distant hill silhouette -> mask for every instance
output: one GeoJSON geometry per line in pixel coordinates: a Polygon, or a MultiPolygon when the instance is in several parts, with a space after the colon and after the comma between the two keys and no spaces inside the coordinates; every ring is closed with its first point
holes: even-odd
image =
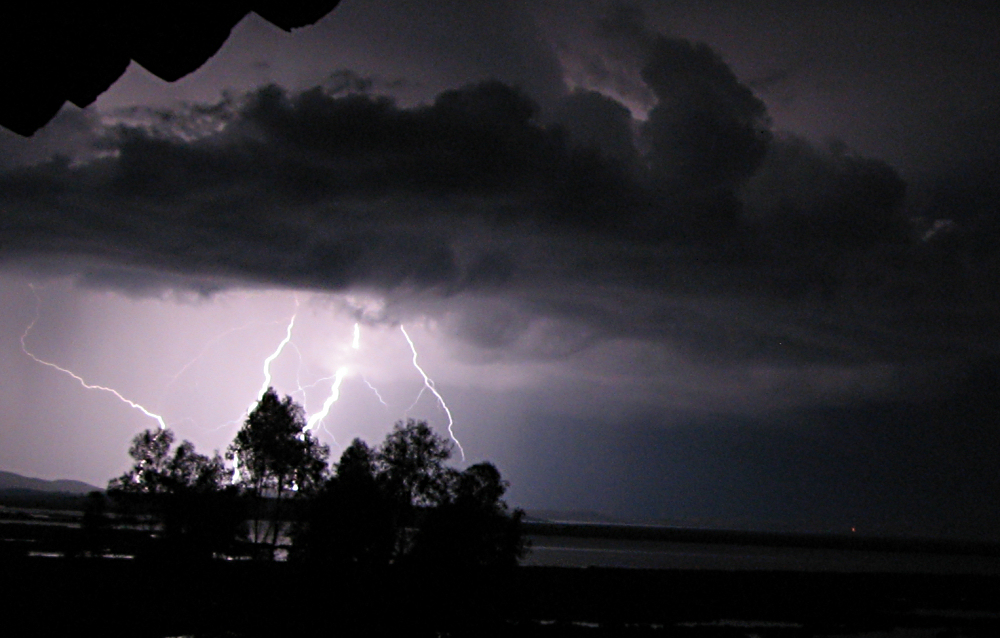
{"type": "Polygon", "coordinates": [[[23,476],[12,472],[0,471],[0,490],[31,490],[43,492],[49,492],[73,494],[85,494],[92,491],[99,490],[104,491],[100,488],[77,480],[57,480],[53,481],[23,476]]]}

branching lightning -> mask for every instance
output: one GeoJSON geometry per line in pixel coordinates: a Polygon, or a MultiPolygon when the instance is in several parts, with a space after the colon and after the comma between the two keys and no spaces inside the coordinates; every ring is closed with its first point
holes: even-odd
{"type": "Polygon", "coordinates": [[[166,430],[166,424],[161,416],[150,411],[143,406],[125,397],[112,388],[88,383],[80,376],[70,370],[38,357],[27,348],[26,340],[39,318],[41,301],[33,286],[30,286],[36,300],[36,311],[34,317],[22,334],[20,340],[22,352],[39,364],[52,368],[72,377],[86,389],[103,391],[112,394],[119,400],[149,417],[156,420],[161,430],[166,430]]]}
{"type": "Polygon", "coordinates": [[[365,383],[373,392],[381,404],[387,408],[388,408],[388,404],[386,403],[376,387],[370,383],[367,379],[362,376],[362,379],[365,383]]]}
{"type": "MultiPolygon", "coordinates": [[[[309,385],[303,385],[301,378],[302,353],[299,352],[300,370],[296,374],[296,383],[304,401],[306,389],[330,381],[329,392],[320,410],[309,416],[304,431],[314,431],[320,428],[326,429],[324,421],[340,398],[342,385],[347,377],[357,374],[374,395],[381,405],[388,409],[389,405],[374,385],[359,372],[354,360],[361,356],[361,327],[358,321],[354,326],[349,350],[342,353],[343,359],[333,375],[320,379],[309,385]]],[[[23,353],[38,364],[51,368],[71,377],[85,389],[102,391],[110,394],[123,403],[156,421],[160,430],[167,430],[167,425],[163,417],[151,411],[144,406],[124,396],[114,388],[90,383],[76,372],[39,357],[29,349],[28,340],[40,319],[41,299],[35,287],[30,286],[36,301],[34,316],[21,335],[20,342],[23,353]]],[[[399,326],[412,354],[412,364],[424,381],[408,413],[420,400],[426,391],[432,393],[447,416],[448,422],[448,433],[465,461],[464,449],[454,433],[454,419],[449,407],[431,379],[419,364],[416,346],[403,325],[399,326]]],[[[260,400],[272,385],[271,366],[289,346],[298,349],[292,340],[297,318],[299,302],[295,299],[295,309],[288,320],[283,337],[274,350],[264,359],[262,369],[264,379],[254,401],[247,409],[248,414],[255,409],[260,400]]],[[[209,347],[224,336],[236,330],[243,330],[244,326],[229,331],[215,338],[203,347],[196,357],[182,367],[180,371],[172,377],[168,385],[177,381],[209,347]]],[[[235,459],[233,481],[238,483],[241,473],[238,463],[235,459]]]]}
{"type": "Polygon", "coordinates": [[[464,449],[461,444],[455,436],[453,430],[453,417],[444,399],[436,389],[433,382],[419,365],[417,361],[418,354],[413,342],[406,331],[404,326],[400,323],[400,328],[410,348],[413,355],[412,362],[414,366],[424,379],[424,386],[432,392],[445,412],[448,418],[448,429],[449,435],[459,449],[463,462],[465,459],[464,449]]]}
{"type": "MultiPolygon", "coordinates": [[[[347,366],[341,366],[337,370],[334,376],[329,395],[324,402],[322,409],[308,418],[304,431],[310,431],[314,430],[321,424],[328,414],[333,404],[339,400],[340,396],[340,388],[343,381],[348,372],[347,366]]],[[[352,348],[356,350],[360,348],[360,331],[359,324],[355,322],[353,333],[352,348]]]]}
{"type": "MultiPolygon", "coordinates": [[[[375,395],[380,403],[388,409],[388,404],[385,402],[378,389],[362,375],[362,379],[367,386],[375,395]]],[[[356,350],[360,350],[360,325],[357,321],[354,325],[352,348],[356,350]]]]}
{"type": "Polygon", "coordinates": [[[426,389],[426,385],[422,385],[420,389],[415,398],[408,408],[405,410],[404,414],[409,414],[416,406],[419,402],[422,397],[424,392],[427,388],[426,389]]]}
{"type": "Polygon", "coordinates": [[[316,384],[315,383],[304,387],[301,378],[301,372],[303,361],[302,352],[293,341],[289,345],[295,350],[297,355],[299,364],[296,370],[296,390],[292,392],[292,395],[301,394],[302,402],[306,404],[307,398],[306,388],[316,384]]]}
{"type": "Polygon", "coordinates": [[[251,322],[238,327],[232,328],[222,333],[217,335],[208,341],[202,346],[201,350],[176,373],[171,378],[167,386],[168,389],[193,365],[216,343],[220,341],[229,335],[239,331],[244,330],[254,324],[251,322]]]}

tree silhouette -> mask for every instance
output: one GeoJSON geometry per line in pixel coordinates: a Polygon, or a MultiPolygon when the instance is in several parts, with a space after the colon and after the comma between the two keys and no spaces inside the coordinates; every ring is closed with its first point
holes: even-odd
{"type": "Polygon", "coordinates": [[[392,497],[403,508],[417,508],[435,506],[447,500],[452,482],[454,470],[443,465],[451,456],[453,447],[450,441],[432,431],[426,422],[409,419],[405,424],[401,421],[397,422],[375,454],[375,460],[377,473],[392,497]]]}
{"type": "Polygon", "coordinates": [[[174,433],[169,429],[143,431],[134,437],[128,454],[136,461],[129,470],[121,476],[109,482],[108,491],[111,495],[143,497],[134,500],[152,505],[162,503],[161,495],[176,494],[182,491],[207,491],[221,488],[228,480],[230,475],[218,453],[212,458],[196,453],[193,443],[185,440],[171,456],[174,433]]]}
{"type": "Polygon", "coordinates": [[[394,530],[396,535],[394,555],[398,559],[411,551],[415,531],[426,511],[447,501],[457,471],[444,465],[453,452],[451,442],[433,432],[426,422],[409,419],[405,423],[398,421],[375,453],[376,477],[392,505],[394,530]]]}
{"type": "Polygon", "coordinates": [[[313,501],[294,533],[296,559],[358,567],[384,566],[396,562],[426,569],[513,567],[526,550],[520,527],[522,510],[511,511],[503,500],[508,485],[492,463],[478,463],[461,472],[445,465],[452,450],[449,440],[434,433],[426,422],[410,420],[397,422],[380,446],[374,450],[357,438],[345,449],[333,475],[313,501]]]}
{"type": "Polygon", "coordinates": [[[305,519],[295,530],[296,558],[319,563],[359,567],[377,567],[389,564],[395,545],[396,534],[392,504],[376,475],[374,453],[363,440],[355,439],[343,452],[333,474],[310,504],[305,519]]]}
{"type": "Polygon", "coordinates": [[[173,432],[167,428],[163,430],[146,430],[136,435],[129,450],[129,454],[135,461],[131,469],[121,476],[109,482],[108,491],[114,493],[139,494],[154,494],[163,493],[168,490],[170,451],[174,438],[173,432]]]}
{"type": "MultiPolygon", "coordinates": [[[[512,567],[526,551],[521,529],[522,510],[510,510],[503,499],[508,485],[494,465],[484,461],[460,471],[446,465],[453,449],[450,440],[433,432],[425,421],[399,421],[376,449],[357,438],[344,450],[330,477],[327,473],[328,448],[308,433],[303,408],[287,396],[282,400],[270,387],[248,416],[225,453],[236,467],[229,470],[217,452],[212,458],[197,453],[188,440],[172,450],[174,435],[169,429],[144,431],[134,437],[129,452],[135,463],[125,474],[109,482],[108,492],[117,502],[140,507],[162,538],[144,549],[152,556],[192,558],[234,553],[236,539],[247,537],[245,519],[251,519],[256,556],[274,559],[282,529],[292,520],[290,559],[357,570],[378,570],[394,564],[444,575],[449,570],[512,567]],[[303,499],[302,507],[286,513],[289,498],[303,499]],[[236,497],[242,492],[251,502],[236,497]]],[[[94,552],[104,551],[102,497],[96,492],[86,515],[87,548],[94,552]]]]}
{"type": "Polygon", "coordinates": [[[514,567],[527,550],[520,526],[524,513],[521,509],[510,510],[502,498],[509,484],[503,480],[499,471],[492,463],[486,462],[471,466],[457,476],[450,499],[429,512],[415,539],[412,554],[413,561],[419,564],[449,569],[460,568],[482,568],[514,567]]]}
{"type": "Polygon", "coordinates": [[[231,475],[218,452],[211,458],[196,452],[193,444],[186,440],[171,453],[174,436],[170,429],[145,431],[135,436],[128,454],[136,461],[125,474],[109,482],[108,492],[121,507],[145,515],[150,529],[161,528],[164,546],[159,549],[173,556],[181,554],[191,557],[207,557],[216,552],[226,552],[230,550],[236,537],[240,535],[243,515],[236,501],[235,491],[228,487],[231,475]]]}
{"type": "Polygon", "coordinates": [[[227,450],[227,457],[235,462],[239,485],[250,495],[254,502],[252,517],[252,541],[259,546],[269,543],[267,557],[273,560],[282,524],[282,501],[290,496],[302,497],[313,494],[321,485],[326,473],[329,447],[318,442],[307,430],[304,409],[287,396],[281,401],[273,388],[269,388],[249,415],[227,450]]]}

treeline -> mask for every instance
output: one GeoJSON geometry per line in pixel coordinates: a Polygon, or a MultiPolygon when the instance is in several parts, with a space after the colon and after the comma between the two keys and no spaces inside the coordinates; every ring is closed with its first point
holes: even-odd
{"type": "Polygon", "coordinates": [[[128,528],[144,539],[137,553],[142,557],[193,560],[217,558],[248,558],[265,561],[286,558],[290,561],[372,568],[391,565],[451,568],[513,567],[527,549],[521,530],[522,510],[509,508],[503,498],[508,485],[493,463],[479,463],[460,471],[446,464],[453,452],[451,442],[432,431],[425,421],[399,421],[377,448],[355,438],[334,464],[329,464],[329,448],[307,431],[304,410],[287,395],[283,400],[270,388],[249,415],[224,454],[200,455],[188,440],[175,447],[171,429],[143,431],[133,439],[129,452],[134,464],[126,473],[108,482],[107,497],[92,492],[83,519],[83,532],[90,556],[114,553],[113,532],[128,528]]]}
{"type": "MultiPolygon", "coordinates": [[[[87,494],[76,494],[61,492],[53,492],[36,490],[28,488],[8,488],[0,490],[0,507],[53,510],[67,512],[66,516],[70,516],[74,513],[82,511],[87,501],[87,494]]],[[[37,517],[24,512],[0,511],[0,517],[7,519],[32,519],[37,517]]]]}

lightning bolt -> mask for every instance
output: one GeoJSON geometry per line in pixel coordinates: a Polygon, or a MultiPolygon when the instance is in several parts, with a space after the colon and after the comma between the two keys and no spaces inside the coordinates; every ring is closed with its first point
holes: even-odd
{"type": "Polygon", "coordinates": [[[263,366],[264,381],[258,395],[255,403],[251,405],[251,411],[264,395],[271,384],[271,378],[270,365],[282,352],[287,344],[291,341],[292,333],[297,313],[293,313],[287,327],[285,336],[272,354],[265,359],[263,366]]]}
{"type": "Polygon", "coordinates": [[[297,311],[299,304],[297,296],[294,301],[296,310],[292,315],[286,330],[286,334],[273,353],[265,359],[263,366],[264,381],[259,391],[256,400],[247,407],[247,414],[253,411],[270,386],[272,379],[270,369],[271,364],[283,351],[287,344],[291,341],[292,333],[297,315],[297,311]]]}
{"type": "MultiPolygon", "coordinates": [[[[258,322],[249,322],[244,325],[229,329],[213,337],[202,346],[201,350],[176,373],[171,378],[167,386],[167,390],[193,365],[202,358],[212,346],[231,334],[244,330],[258,322]]],[[[277,320],[273,323],[278,324],[277,320]]]]}
{"type": "MultiPolygon", "coordinates": [[[[343,365],[337,369],[334,375],[305,386],[299,381],[297,391],[304,394],[306,388],[313,387],[322,381],[332,379],[329,392],[321,409],[308,417],[304,432],[315,431],[321,426],[326,429],[323,423],[331,411],[333,404],[339,402],[343,381],[350,373],[350,367],[343,365]]],[[[417,352],[414,344],[402,324],[400,328],[413,354],[412,363],[424,380],[414,406],[426,389],[433,393],[448,418],[448,433],[457,446],[464,462],[465,458],[464,449],[454,434],[454,421],[451,412],[444,399],[434,386],[434,382],[419,365],[417,352]]],[[[263,368],[265,380],[258,395],[257,402],[271,386],[270,365],[291,342],[295,322],[297,314],[293,314],[289,321],[284,338],[278,345],[274,352],[265,360],[263,368]]],[[[361,328],[357,321],[353,327],[351,346],[353,350],[360,350],[361,328]]],[[[376,387],[362,376],[365,383],[383,406],[389,407],[376,387]]],[[[254,409],[256,402],[247,411],[254,409]]],[[[240,468],[236,468],[237,476],[240,468]]]]}
{"type": "Polygon", "coordinates": [[[34,317],[20,337],[22,351],[29,357],[39,364],[52,368],[70,376],[81,384],[85,389],[103,391],[111,394],[124,403],[157,421],[161,430],[166,430],[166,425],[163,418],[159,415],[151,412],[143,406],[125,397],[112,388],[88,383],[80,376],[70,370],[38,357],[29,350],[26,344],[26,340],[39,318],[41,301],[34,287],[30,286],[36,300],[36,311],[34,317]]]}
{"type": "MultiPolygon", "coordinates": [[[[340,388],[344,378],[348,372],[347,366],[341,366],[335,373],[329,394],[323,405],[322,409],[308,418],[304,431],[311,431],[321,424],[328,414],[333,404],[339,400],[340,396],[340,388]]],[[[356,350],[360,349],[360,328],[358,323],[354,323],[352,348],[356,350]]]]}
{"type": "MultiPolygon", "coordinates": [[[[272,379],[270,369],[271,364],[283,351],[286,346],[290,343],[299,304],[297,296],[295,298],[295,306],[296,310],[292,315],[287,326],[285,336],[278,345],[273,353],[265,359],[263,366],[264,381],[258,393],[256,400],[248,406],[247,411],[248,416],[254,410],[267,391],[271,384],[272,379]]],[[[232,479],[232,484],[235,485],[239,483],[241,479],[241,474],[238,459],[234,456],[234,468],[232,479]]]]}
{"type": "Polygon", "coordinates": [[[386,403],[376,387],[370,383],[367,379],[362,376],[362,379],[365,383],[373,392],[381,404],[387,408],[388,408],[388,404],[386,403]]]}
{"type": "Polygon", "coordinates": [[[294,342],[290,342],[290,346],[295,350],[298,358],[298,366],[296,370],[296,390],[291,393],[293,397],[297,394],[301,395],[303,404],[305,404],[307,400],[306,388],[316,385],[317,382],[308,386],[303,386],[301,375],[303,360],[302,352],[294,342]]]}
{"type": "Polygon", "coordinates": [[[419,365],[417,361],[418,354],[413,342],[402,324],[400,324],[401,331],[410,347],[413,357],[412,362],[414,366],[424,379],[424,386],[432,392],[445,412],[448,418],[448,429],[449,435],[459,449],[463,462],[465,458],[464,450],[453,431],[453,417],[444,399],[436,389],[433,382],[419,365]]]}
{"type": "MultiPolygon", "coordinates": [[[[339,400],[340,396],[340,388],[344,379],[348,374],[349,370],[347,366],[341,366],[336,372],[333,378],[330,392],[321,410],[309,417],[305,431],[313,430],[319,426],[328,415],[333,404],[339,400]]],[[[353,328],[352,349],[356,350],[360,350],[360,324],[356,322],[353,328]]],[[[372,391],[382,405],[388,407],[379,392],[378,389],[362,376],[365,383],[372,391]]]]}
{"type": "Polygon", "coordinates": [[[407,415],[412,411],[419,402],[422,397],[425,390],[427,389],[426,385],[421,386],[420,390],[413,401],[410,405],[405,411],[404,414],[407,415]]]}
{"type": "MultiPolygon", "coordinates": [[[[360,325],[357,321],[354,325],[352,348],[356,350],[360,350],[360,325]]],[[[362,375],[362,379],[367,386],[375,395],[380,403],[384,406],[388,408],[388,404],[386,403],[376,387],[372,384],[362,375]]]]}
{"type": "Polygon", "coordinates": [[[322,409],[308,418],[305,431],[313,430],[328,414],[330,409],[335,402],[339,400],[341,384],[348,371],[347,366],[342,366],[336,371],[329,395],[325,401],[322,409]]]}

